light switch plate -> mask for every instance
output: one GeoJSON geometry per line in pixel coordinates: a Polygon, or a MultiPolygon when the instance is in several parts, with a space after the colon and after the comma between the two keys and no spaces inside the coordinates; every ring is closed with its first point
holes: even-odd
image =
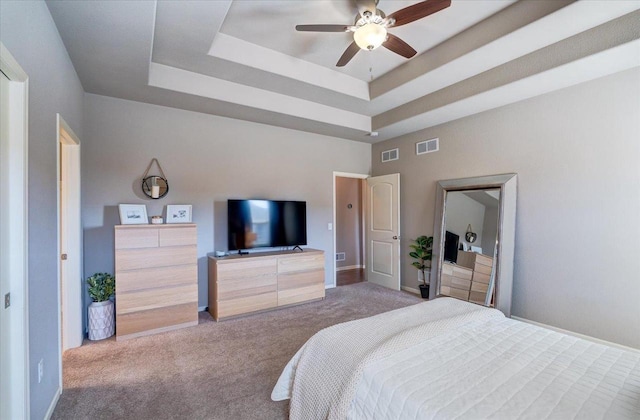
{"type": "Polygon", "coordinates": [[[328,229],[330,232],[333,228],[333,224],[332,223],[328,223],[328,229]]]}

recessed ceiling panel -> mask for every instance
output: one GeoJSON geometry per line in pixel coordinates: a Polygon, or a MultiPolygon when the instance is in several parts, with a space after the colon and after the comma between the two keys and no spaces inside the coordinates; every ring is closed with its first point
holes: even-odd
{"type": "MultiPolygon", "coordinates": [[[[221,28],[221,32],[254,44],[267,48],[341,72],[364,81],[370,81],[403,64],[406,59],[381,47],[373,51],[360,51],[344,68],[336,68],[336,63],[353,38],[352,33],[331,33],[297,32],[294,27],[299,24],[338,24],[353,25],[357,11],[354,1],[348,0],[315,0],[311,1],[269,0],[250,1],[243,0],[233,2],[221,28]]],[[[512,4],[516,0],[455,0],[450,7],[435,14],[403,26],[389,29],[389,32],[399,37],[412,46],[419,54],[427,50],[512,4]]],[[[417,1],[395,0],[380,0],[378,8],[388,14],[417,3],[417,1]]]]}

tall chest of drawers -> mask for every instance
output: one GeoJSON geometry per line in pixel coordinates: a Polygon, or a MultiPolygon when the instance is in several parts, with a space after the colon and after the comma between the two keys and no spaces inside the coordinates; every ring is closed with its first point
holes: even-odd
{"type": "Polygon", "coordinates": [[[194,325],[198,324],[197,243],[197,230],[195,224],[166,225],[115,225],[116,323],[116,339],[121,340],[194,325]]]}

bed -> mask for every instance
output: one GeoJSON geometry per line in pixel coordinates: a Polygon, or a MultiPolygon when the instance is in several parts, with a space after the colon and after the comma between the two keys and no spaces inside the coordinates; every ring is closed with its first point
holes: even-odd
{"type": "Polygon", "coordinates": [[[497,310],[449,298],[441,298],[367,318],[336,325],[322,330],[307,341],[287,364],[272,392],[273,401],[290,399],[290,419],[468,419],[491,418],[565,419],[569,418],[608,419],[640,419],[640,353],[603,345],[510,319],[497,310]]]}

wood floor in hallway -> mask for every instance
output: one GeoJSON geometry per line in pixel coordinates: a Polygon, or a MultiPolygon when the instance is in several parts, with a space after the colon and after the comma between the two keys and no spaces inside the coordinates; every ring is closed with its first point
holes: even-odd
{"type": "Polygon", "coordinates": [[[361,269],[354,269],[348,270],[338,271],[336,277],[336,285],[341,286],[353,284],[363,282],[365,281],[364,273],[364,269],[360,268],[361,269]]]}

